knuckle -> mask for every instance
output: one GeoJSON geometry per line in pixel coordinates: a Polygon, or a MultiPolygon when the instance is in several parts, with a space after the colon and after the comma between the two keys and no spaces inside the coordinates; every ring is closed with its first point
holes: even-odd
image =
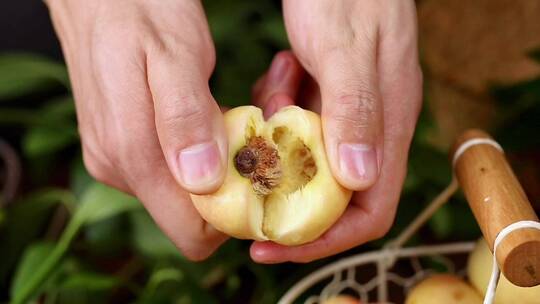
{"type": "Polygon", "coordinates": [[[84,138],[82,138],[82,142],[83,162],[88,172],[93,178],[102,183],[118,188],[119,181],[115,180],[115,176],[121,175],[116,168],[115,164],[118,164],[118,156],[115,151],[117,147],[114,140],[109,136],[107,137],[98,137],[90,142],[84,138]]]}
{"type": "Polygon", "coordinates": [[[184,257],[186,257],[188,260],[196,262],[206,260],[214,251],[204,245],[206,241],[194,236],[189,241],[188,246],[178,246],[179,249],[184,257]]]}
{"type": "MultiPolygon", "coordinates": [[[[133,18],[129,18],[121,20],[116,20],[108,17],[96,26],[95,30],[91,34],[91,40],[94,47],[105,50],[112,49],[125,49],[131,47],[136,46],[139,39],[138,35],[142,32],[146,32],[149,31],[133,18]]],[[[115,52],[108,52],[106,56],[114,56],[115,52]]]]}
{"type": "Polygon", "coordinates": [[[387,212],[383,213],[382,212],[378,214],[374,214],[373,217],[379,219],[374,225],[373,227],[375,227],[371,234],[371,239],[374,240],[379,239],[385,236],[390,230],[394,221],[394,213],[392,216],[388,216],[387,212]]]}
{"type": "Polygon", "coordinates": [[[182,249],[182,254],[189,260],[193,262],[199,262],[204,260],[208,258],[211,254],[211,252],[199,249],[184,249],[183,251],[182,249]]]}
{"type": "Polygon", "coordinates": [[[379,239],[385,236],[389,231],[392,225],[392,221],[386,220],[382,222],[381,225],[376,228],[373,232],[373,238],[374,240],[379,239]]]}
{"type": "Polygon", "coordinates": [[[371,112],[375,111],[377,99],[377,97],[373,90],[365,88],[346,88],[339,90],[335,97],[338,105],[345,108],[345,110],[351,110],[355,112],[371,112]]]}
{"type": "Polygon", "coordinates": [[[357,89],[350,93],[337,93],[335,99],[335,104],[331,110],[332,119],[339,125],[348,129],[352,128],[352,130],[356,131],[365,129],[369,127],[374,123],[378,113],[377,96],[372,90],[357,89]]]}
{"type": "Polygon", "coordinates": [[[204,125],[208,115],[207,110],[198,100],[194,95],[174,95],[165,97],[166,101],[162,106],[160,111],[162,114],[162,122],[166,128],[171,128],[176,129],[179,127],[190,127],[204,125]]]}
{"type": "Polygon", "coordinates": [[[216,59],[215,49],[211,39],[205,35],[195,35],[196,38],[192,39],[187,39],[185,35],[181,36],[174,32],[160,31],[159,33],[155,33],[145,44],[148,52],[152,57],[161,58],[169,62],[178,62],[178,58],[181,58],[184,63],[196,64],[203,68],[204,75],[209,77],[215,67],[216,59]],[[202,52],[205,56],[200,56],[202,52]]]}
{"type": "Polygon", "coordinates": [[[201,221],[200,223],[195,225],[197,229],[190,231],[183,235],[171,236],[171,239],[180,251],[184,257],[192,261],[202,261],[208,258],[217,248],[221,242],[219,236],[217,239],[215,233],[209,233],[205,228],[205,223],[201,221]]]}
{"type": "Polygon", "coordinates": [[[110,170],[107,165],[106,165],[96,157],[94,153],[92,153],[88,148],[83,148],[83,162],[88,172],[93,178],[102,183],[109,184],[112,182],[109,175],[110,170]]]}
{"type": "Polygon", "coordinates": [[[101,152],[100,158],[101,162],[105,164],[109,167],[113,167],[113,164],[119,164],[120,158],[117,151],[119,147],[118,141],[113,138],[109,136],[103,136],[99,143],[100,148],[101,152]]]}

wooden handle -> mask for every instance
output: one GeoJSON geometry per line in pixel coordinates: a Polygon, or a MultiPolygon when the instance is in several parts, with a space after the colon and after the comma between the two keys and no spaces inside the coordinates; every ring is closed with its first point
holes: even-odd
{"type": "MultiPolygon", "coordinates": [[[[463,190],[476,219],[489,246],[493,250],[494,241],[500,231],[507,226],[518,221],[528,220],[539,221],[521,186],[508,163],[502,151],[490,144],[477,144],[466,149],[455,162],[455,173],[460,185],[463,190]]],[[[540,230],[534,229],[520,229],[509,234],[500,244],[497,250],[497,260],[500,268],[508,280],[516,285],[526,287],[540,285],[540,230]]],[[[478,138],[491,139],[489,135],[479,130],[469,130],[459,137],[454,146],[451,153],[452,159],[462,144],[472,139],[478,138]]]]}

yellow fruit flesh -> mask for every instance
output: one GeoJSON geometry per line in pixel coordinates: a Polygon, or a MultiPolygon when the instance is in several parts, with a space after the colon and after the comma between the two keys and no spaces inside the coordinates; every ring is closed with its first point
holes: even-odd
{"type": "Polygon", "coordinates": [[[283,173],[283,177],[278,187],[273,191],[271,195],[277,195],[284,196],[295,191],[296,191],[306,185],[315,176],[317,169],[315,162],[308,147],[286,127],[276,127],[272,135],[273,142],[277,145],[279,155],[281,160],[281,164],[283,173]]]}
{"type": "MultiPolygon", "coordinates": [[[[287,107],[272,117],[267,123],[268,129],[281,147],[283,151],[292,152],[292,157],[286,157],[282,166],[283,170],[284,182],[283,190],[290,191],[278,191],[266,199],[264,207],[263,233],[270,239],[286,244],[297,244],[313,240],[333,224],[341,214],[349,201],[351,192],[341,187],[333,177],[328,164],[322,139],[320,120],[316,114],[293,107],[287,107]],[[315,168],[307,168],[303,162],[306,156],[308,159],[312,158],[315,164],[315,168]],[[302,158],[295,154],[301,152],[304,145],[309,148],[309,153],[302,158]]],[[[270,137],[269,131],[266,137],[270,137]]]]}
{"type": "Polygon", "coordinates": [[[275,216],[271,215],[287,212],[284,208],[288,209],[293,215],[299,212],[293,204],[296,202],[290,200],[289,196],[294,197],[294,193],[298,191],[302,191],[306,184],[312,180],[318,170],[310,150],[307,146],[286,127],[281,126],[274,129],[272,133],[272,140],[276,144],[281,161],[282,173],[282,177],[278,186],[273,190],[271,194],[264,198],[265,215],[263,219],[263,224],[262,229],[264,234],[271,238],[276,238],[273,228],[280,225],[275,216]]]}
{"type": "Polygon", "coordinates": [[[335,222],[344,210],[351,196],[351,191],[341,187],[333,177],[327,162],[323,144],[319,116],[296,107],[288,107],[281,110],[267,121],[263,119],[260,109],[253,107],[240,107],[226,113],[225,120],[229,135],[229,158],[227,176],[223,185],[217,192],[211,195],[191,195],[195,206],[206,220],[219,230],[235,237],[262,240],[269,239],[285,245],[295,245],[311,241],[319,236],[335,222]],[[278,150],[281,173],[278,183],[268,191],[259,191],[248,177],[242,176],[235,166],[235,155],[250,142],[253,137],[263,138],[268,145],[278,150]]]}
{"type": "Polygon", "coordinates": [[[340,295],[333,297],[326,300],[321,303],[322,304],[360,304],[360,301],[357,299],[353,297],[346,295],[340,295]]]}

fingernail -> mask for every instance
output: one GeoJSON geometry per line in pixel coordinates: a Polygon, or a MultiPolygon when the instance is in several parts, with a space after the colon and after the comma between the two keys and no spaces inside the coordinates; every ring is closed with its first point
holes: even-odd
{"type": "Polygon", "coordinates": [[[341,172],[345,173],[346,176],[354,181],[370,183],[376,179],[378,175],[378,168],[376,151],[372,146],[363,144],[343,143],[339,145],[340,168],[341,172]]]}
{"type": "Polygon", "coordinates": [[[272,255],[272,250],[269,250],[270,248],[275,247],[275,243],[268,241],[265,241],[261,242],[256,242],[252,245],[250,250],[250,254],[253,260],[259,263],[266,264],[274,264],[279,263],[279,261],[274,259],[276,257],[272,255]]]}
{"type": "Polygon", "coordinates": [[[220,155],[218,147],[215,141],[192,145],[182,150],[179,154],[179,166],[180,176],[185,185],[190,186],[201,186],[215,180],[219,177],[221,166],[220,155]]]}
{"type": "Polygon", "coordinates": [[[289,68],[290,62],[285,56],[283,56],[277,55],[279,56],[275,56],[271,65],[268,77],[268,81],[269,81],[274,84],[279,83],[282,81],[282,80],[286,75],[289,68]]]}

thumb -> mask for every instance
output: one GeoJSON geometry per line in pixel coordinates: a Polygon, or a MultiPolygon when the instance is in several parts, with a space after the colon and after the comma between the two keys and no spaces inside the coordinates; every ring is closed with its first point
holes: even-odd
{"type": "Polygon", "coordinates": [[[353,190],[362,190],[368,188],[376,182],[382,162],[383,128],[382,104],[379,93],[376,68],[375,48],[364,46],[365,50],[360,50],[335,49],[323,55],[316,73],[321,90],[323,131],[327,153],[333,173],[342,185],[353,190]]]}
{"type": "Polygon", "coordinates": [[[148,71],[149,85],[154,101],[155,121],[157,133],[164,155],[170,170],[179,184],[189,192],[199,194],[211,193],[217,190],[223,182],[227,156],[227,143],[223,119],[219,107],[211,95],[208,84],[208,80],[212,69],[207,67],[198,59],[188,56],[166,56],[148,57],[148,71]]]}

